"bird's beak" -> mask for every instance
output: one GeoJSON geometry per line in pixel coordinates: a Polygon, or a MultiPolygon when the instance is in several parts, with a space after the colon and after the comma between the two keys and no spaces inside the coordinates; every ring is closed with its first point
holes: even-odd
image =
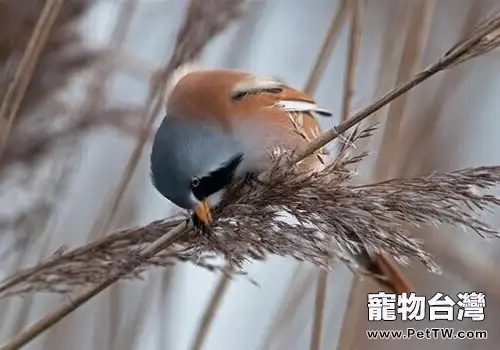
{"type": "Polygon", "coordinates": [[[199,220],[203,222],[203,223],[207,225],[211,223],[212,222],[212,218],[210,208],[207,199],[205,199],[199,203],[195,209],[195,213],[199,220]]]}

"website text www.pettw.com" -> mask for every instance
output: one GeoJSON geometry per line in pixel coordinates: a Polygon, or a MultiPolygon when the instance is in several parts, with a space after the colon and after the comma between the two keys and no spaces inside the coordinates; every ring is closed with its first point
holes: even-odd
{"type": "Polygon", "coordinates": [[[378,340],[389,339],[456,339],[473,340],[486,339],[488,338],[488,334],[486,330],[459,330],[452,328],[427,328],[423,329],[407,328],[406,329],[392,330],[367,330],[366,333],[368,339],[378,340]]]}

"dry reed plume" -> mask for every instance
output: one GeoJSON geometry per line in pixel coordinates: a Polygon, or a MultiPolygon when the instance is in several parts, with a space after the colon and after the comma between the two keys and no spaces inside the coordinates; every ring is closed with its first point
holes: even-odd
{"type": "Polygon", "coordinates": [[[450,224],[468,228],[485,237],[498,237],[498,233],[476,217],[477,213],[500,203],[500,198],[479,192],[500,184],[500,166],[474,168],[413,178],[389,180],[381,183],[359,186],[348,184],[353,175],[352,166],[361,161],[364,155],[352,156],[350,152],[355,141],[369,136],[374,128],[357,129],[344,139],[342,149],[337,159],[322,172],[310,175],[302,174],[291,164],[314,152],[388,103],[438,72],[453,66],[457,61],[484,53],[488,43],[498,45],[496,33],[500,27],[500,13],[482,24],[465,40],[435,63],[337,127],[322,134],[303,151],[293,154],[286,152],[277,154],[276,167],[271,170],[268,182],[236,187],[225,203],[215,213],[216,220],[210,230],[195,229],[184,219],[157,221],[140,228],[120,231],[100,240],[71,251],[61,251],[49,260],[15,275],[0,286],[2,296],[31,291],[70,292],[73,287],[90,284],[88,288],[22,332],[1,349],[14,349],[26,343],[121,278],[129,277],[149,265],[164,265],[176,260],[187,260],[212,268],[218,268],[208,262],[213,256],[222,254],[230,264],[239,268],[246,260],[263,259],[269,254],[286,255],[324,267],[331,258],[340,259],[357,269],[348,252],[357,249],[357,243],[349,239],[347,232],[354,231],[369,251],[385,252],[403,263],[413,260],[421,262],[432,271],[437,271],[437,267],[418,241],[408,234],[409,227],[416,225],[450,224]],[[294,224],[279,219],[282,212],[294,215],[298,222],[294,224]]]}
{"type": "MultiPolygon", "coordinates": [[[[363,131],[355,130],[344,142],[338,158],[322,172],[312,175],[298,174],[296,167],[275,167],[267,184],[253,184],[251,192],[240,187],[238,195],[230,196],[216,213],[216,220],[208,233],[192,228],[177,241],[178,246],[137,265],[170,265],[176,260],[189,261],[215,270],[219,267],[210,263],[210,259],[221,253],[230,263],[238,265],[249,259],[264,259],[268,253],[289,256],[324,266],[329,257],[339,258],[357,268],[348,251],[357,249],[357,244],[347,237],[347,231],[355,231],[369,251],[388,253],[404,264],[415,259],[434,272],[438,269],[428,253],[423,250],[420,242],[408,235],[408,225],[451,224],[469,228],[484,236],[496,237],[497,233],[466,210],[483,210],[489,206],[499,204],[499,198],[486,194],[477,194],[473,188],[487,189],[500,182],[499,167],[484,167],[430,175],[425,177],[392,180],[377,184],[358,186],[348,185],[353,173],[347,167],[360,161],[366,155],[350,156],[351,147],[356,140],[369,136],[374,128],[369,128],[363,131]],[[299,223],[294,224],[278,219],[283,211],[295,216],[299,223]]],[[[70,251],[61,250],[52,258],[38,266],[20,272],[2,284],[0,290],[2,296],[35,290],[44,291],[69,292],[76,286],[101,282],[112,271],[118,271],[128,259],[140,259],[139,250],[179,224],[179,220],[166,219],[152,223],[142,228],[121,231],[81,248],[70,251]]],[[[489,33],[499,27],[500,22],[498,14],[477,27],[481,30],[469,36],[465,43],[450,51],[437,64],[443,70],[466,55],[471,57],[484,46],[487,35],[496,43],[489,33]],[[461,51],[450,59],[456,49],[461,51]]],[[[356,116],[363,116],[389,102],[402,87],[400,86],[356,116]]],[[[353,123],[351,118],[336,129],[346,129],[353,123]]],[[[404,85],[416,85],[414,80],[420,80],[423,73],[419,73],[412,81],[404,85]]],[[[302,158],[310,149],[293,158],[302,158]]],[[[434,67],[423,72],[437,71],[434,67]]]]}
{"type": "MultiPolygon", "coordinates": [[[[249,260],[265,259],[268,254],[288,256],[325,267],[331,259],[341,259],[360,272],[349,252],[359,250],[359,246],[348,233],[355,232],[369,252],[387,252],[403,264],[413,260],[424,264],[429,270],[437,272],[438,268],[430,255],[423,250],[421,243],[409,234],[410,226],[447,224],[456,225],[471,229],[483,237],[499,237],[497,232],[471,214],[500,204],[500,198],[478,192],[500,184],[500,166],[465,169],[449,173],[437,173],[422,177],[391,180],[375,184],[356,186],[348,184],[354,173],[348,168],[361,161],[366,154],[350,156],[355,140],[370,136],[373,128],[362,131],[355,130],[344,143],[338,158],[323,171],[313,174],[302,174],[293,166],[277,166],[271,171],[268,182],[237,186],[215,214],[216,220],[210,229],[194,228],[186,232],[173,247],[140,264],[140,269],[125,277],[136,277],[147,265],[164,266],[181,261],[188,261],[211,270],[220,270],[219,266],[210,261],[221,253],[228,262],[236,267],[249,260]],[[298,223],[282,220],[283,211],[295,216],[298,223]]],[[[75,287],[102,282],[112,273],[119,271],[129,259],[141,259],[138,253],[144,245],[155,240],[183,220],[178,218],[155,222],[142,228],[121,231],[85,247],[69,251],[59,250],[46,267],[40,266],[20,273],[21,279],[16,278],[0,287],[1,297],[31,291],[58,292],[63,293],[72,292],[75,287]]],[[[276,164],[288,161],[286,155],[280,155],[276,164]]]]}
{"type": "MultiPolygon", "coordinates": [[[[51,98],[66,85],[73,74],[88,67],[98,59],[99,52],[90,50],[82,46],[81,39],[74,25],[92,4],[93,0],[71,0],[64,3],[58,15],[44,49],[38,61],[28,88],[25,94],[17,117],[14,121],[12,130],[0,163],[0,172],[4,173],[8,166],[20,163],[28,165],[47,153],[58,140],[76,135],[94,121],[89,118],[70,118],[61,100],[51,101],[52,109],[43,113],[32,113],[50,97],[51,98]],[[55,129],[50,127],[56,120],[68,120],[61,128],[55,129]]],[[[0,3],[0,64],[1,68],[0,89],[0,97],[4,100],[8,88],[14,77],[15,72],[32,34],[45,2],[40,0],[30,0],[21,2],[11,0],[0,3]]]]}
{"type": "Polygon", "coordinates": [[[85,133],[94,128],[109,124],[121,128],[126,124],[125,120],[132,119],[138,112],[125,108],[114,108],[95,110],[91,113],[75,113],[73,103],[59,94],[75,74],[89,68],[101,58],[101,51],[85,47],[76,26],[79,20],[93,4],[94,0],[69,0],[62,3],[37,0],[15,1],[9,0],[0,2],[0,99],[1,103],[0,138],[0,196],[3,202],[11,202],[10,196],[28,197],[30,205],[9,206],[7,213],[0,213],[0,233],[13,233],[14,246],[25,246],[32,231],[42,232],[57,200],[66,187],[73,165],[74,147],[85,133]],[[32,41],[35,37],[47,39],[43,43],[32,41]],[[47,169],[51,169],[51,177],[45,176],[47,169]],[[46,21],[39,21],[43,13],[46,21]],[[38,49],[33,48],[38,44],[38,49]]]}

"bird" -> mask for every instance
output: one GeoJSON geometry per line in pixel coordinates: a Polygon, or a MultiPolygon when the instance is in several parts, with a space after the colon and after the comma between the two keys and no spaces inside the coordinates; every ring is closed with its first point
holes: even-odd
{"type": "MultiPolygon", "coordinates": [[[[202,224],[209,225],[212,221],[211,209],[217,206],[222,200],[229,187],[249,174],[255,174],[268,169],[274,163],[269,151],[269,147],[284,147],[299,150],[306,147],[308,139],[313,139],[319,132],[318,117],[330,117],[333,113],[318,106],[313,97],[274,78],[233,69],[210,69],[186,64],[177,69],[169,80],[165,99],[166,113],[154,136],[150,158],[151,177],[154,186],[159,193],[179,207],[193,211],[193,217],[202,224]],[[299,124],[303,134],[299,135],[295,124],[299,124]]],[[[361,265],[375,276],[380,285],[396,293],[411,293],[414,289],[397,266],[385,254],[370,254],[364,248],[354,257],[361,265]]],[[[318,171],[323,165],[316,153],[300,162],[304,170],[318,171]]],[[[353,239],[361,242],[353,233],[353,239]]]]}

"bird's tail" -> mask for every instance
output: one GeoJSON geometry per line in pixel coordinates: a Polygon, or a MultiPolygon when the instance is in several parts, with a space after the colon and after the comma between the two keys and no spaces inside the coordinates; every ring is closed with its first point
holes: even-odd
{"type": "MultiPolygon", "coordinates": [[[[376,281],[383,287],[388,290],[399,294],[404,292],[409,293],[414,292],[414,288],[397,265],[390,260],[388,256],[383,253],[376,254],[370,254],[364,249],[357,253],[355,257],[359,264],[361,264],[365,269],[373,274],[376,281]]],[[[361,243],[358,235],[353,232],[350,238],[354,241],[361,243]]]]}
{"type": "Polygon", "coordinates": [[[378,254],[373,264],[377,271],[373,271],[380,275],[385,277],[383,278],[377,278],[377,282],[391,291],[399,294],[404,292],[409,293],[414,292],[414,288],[409,281],[404,275],[397,265],[391,261],[388,257],[382,253],[378,254]]]}

